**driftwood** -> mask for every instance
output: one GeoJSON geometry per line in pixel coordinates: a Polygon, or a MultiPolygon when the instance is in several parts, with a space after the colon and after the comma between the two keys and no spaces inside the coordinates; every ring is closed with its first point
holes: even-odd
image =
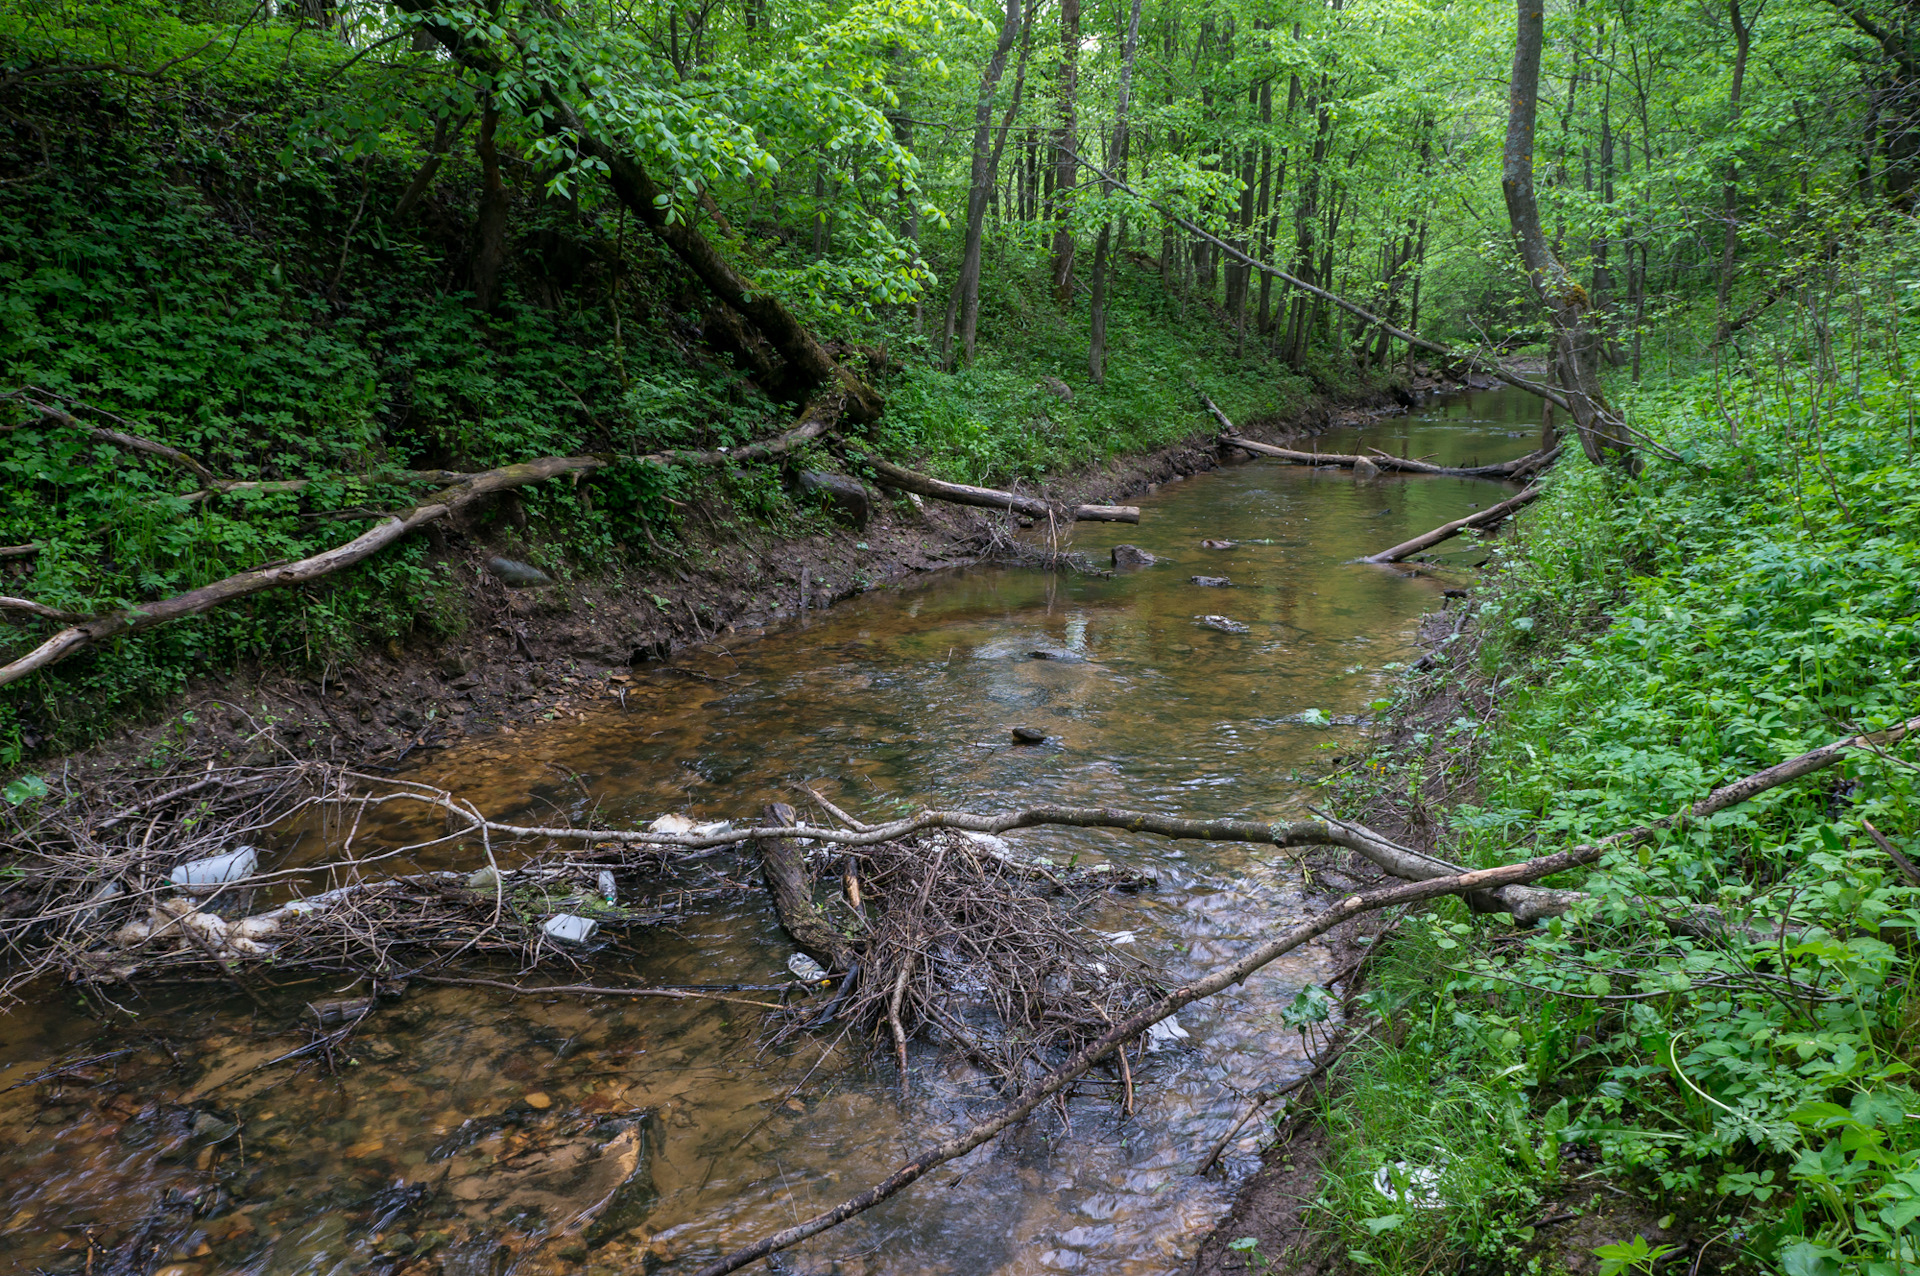
{"type": "MultiPolygon", "coordinates": [[[[847,939],[820,910],[813,900],[813,883],[806,869],[804,849],[791,837],[769,837],[758,840],[763,871],[782,925],[800,948],[824,962],[830,970],[847,971],[853,966],[853,950],[847,939]]],[[[763,822],[772,827],[791,827],[797,823],[793,808],[784,803],[771,803],[762,809],[763,822]]]]}
{"type": "Polygon", "coordinates": [[[182,594],[99,616],[67,627],[0,669],[0,686],[9,684],[107,639],[153,628],[271,588],[313,581],[365,560],[414,531],[444,518],[484,497],[568,473],[589,473],[612,463],[610,455],[565,458],[551,457],[485,472],[449,487],[408,510],[382,516],[376,526],[342,545],[291,563],[245,571],[182,594]]]}
{"type": "Polygon", "coordinates": [[[1403,543],[1359,560],[1368,563],[1393,563],[1445,541],[1470,528],[1492,526],[1537,499],[1544,490],[1536,484],[1506,500],[1470,516],[1450,522],[1403,543]]]}
{"type": "Polygon", "coordinates": [[[1240,437],[1234,424],[1210,397],[1196,388],[1201,403],[1223,428],[1222,443],[1258,455],[1314,466],[1331,465],[1343,468],[1372,468],[1430,475],[1456,477],[1518,478],[1551,465],[1560,455],[1560,447],[1534,452],[1507,462],[1475,467],[1447,467],[1413,459],[1397,457],[1377,449],[1369,449],[1371,456],[1298,451],[1240,437]]]}
{"type": "Polygon", "coordinates": [[[959,1158],[1032,1115],[1047,1100],[1069,1086],[1126,1043],[1188,1005],[1241,982],[1261,968],[1348,921],[1370,912],[1450,896],[1497,895],[1540,879],[1594,863],[1609,849],[1637,844],[1666,829],[1725,810],[1770,789],[1830,766],[1852,750],[1896,742],[1920,729],[1920,717],[1885,732],[1845,738],[1724,786],[1684,811],[1559,852],[1493,868],[1453,873],[1348,896],[1312,919],[1255,948],[1231,964],[1172,992],[1113,1026],[994,1115],[966,1131],[923,1150],[880,1183],[807,1220],[737,1250],[700,1269],[697,1276],[722,1276],[827,1230],[897,1194],[939,1166],[959,1158]]]}
{"type": "Polygon", "coordinates": [[[952,503],[982,508],[1007,510],[1037,519],[1062,516],[1073,521],[1113,521],[1135,523],[1141,521],[1139,508],[1131,506],[1082,505],[1059,508],[1043,500],[998,490],[947,482],[914,472],[878,459],[869,459],[868,463],[881,485],[952,503]]]}
{"type": "Polygon", "coordinates": [[[1474,467],[1449,467],[1397,456],[1374,449],[1370,455],[1303,452],[1231,436],[1222,436],[1221,443],[1256,454],[1303,465],[1372,468],[1435,476],[1503,479],[1522,475],[1544,467],[1558,458],[1561,449],[1557,447],[1545,452],[1535,452],[1508,462],[1474,467]]]}

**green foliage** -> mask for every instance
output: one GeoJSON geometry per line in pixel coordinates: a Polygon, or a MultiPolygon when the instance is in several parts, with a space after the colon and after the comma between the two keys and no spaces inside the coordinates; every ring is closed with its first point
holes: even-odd
{"type": "MultiPolygon", "coordinates": [[[[1376,1005],[1405,1039],[1364,1063],[1411,1087],[1414,1067],[1455,1075],[1411,1108],[1483,1161],[1485,1141],[1434,1116],[1450,1088],[1472,1092],[1461,1111],[1493,1125],[1504,1103],[1519,1119],[1502,1155],[1533,1192],[1563,1182],[1557,1156],[1524,1152],[1557,1119],[1556,1141],[1589,1149],[1614,1176],[1729,1228],[1749,1261],[1790,1272],[1889,1274],[1911,1268],[1920,1249],[1920,1139],[1906,1113],[1919,1110],[1920,1006],[1911,993],[1920,897],[1868,831],[1871,824],[1913,855],[1917,788],[1912,744],[1851,754],[1841,765],[1650,841],[1609,852],[1581,881],[1591,900],[1521,939],[1499,920],[1470,924],[1443,908],[1418,924],[1409,951],[1434,954],[1393,967],[1376,1005]],[[1662,918],[1709,922],[1670,928],[1662,918]]],[[[1794,377],[1784,361],[1635,397],[1629,410],[1690,460],[1652,464],[1639,479],[1564,465],[1541,510],[1502,554],[1503,582],[1478,615],[1488,639],[1479,673],[1500,683],[1506,715],[1482,737],[1471,722],[1461,745],[1476,761],[1480,798],[1448,815],[1456,856],[1487,865],[1554,849],[1681,810],[1714,787],[1836,738],[1905,721],[1920,702],[1920,477],[1907,427],[1913,387],[1865,343],[1794,377]]],[[[1600,1256],[1617,1271],[1652,1270],[1654,1254],[1626,1243],[1600,1256]]],[[[1368,1128],[1353,1146],[1396,1148],[1397,1131],[1368,1128]]],[[[1351,1191],[1335,1205],[1350,1231],[1366,1218],[1351,1191]]],[[[1362,1103],[1368,1121],[1392,1115],[1362,1103]]]]}

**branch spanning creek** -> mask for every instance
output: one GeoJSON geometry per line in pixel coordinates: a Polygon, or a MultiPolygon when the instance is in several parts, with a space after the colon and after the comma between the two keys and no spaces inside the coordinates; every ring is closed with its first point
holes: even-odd
{"type": "MultiPolygon", "coordinates": [[[[1108,577],[989,568],[941,577],[915,593],[857,599],[791,632],[683,656],[703,680],[632,670],[618,711],[464,745],[398,776],[308,762],[172,770],[34,812],[5,841],[16,875],[0,891],[15,1007],[1,1059],[0,1178],[17,1251],[46,1266],[96,1249],[95,1263],[401,1271],[725,1270],[793,1243],[792,1271],[1037,1273],[1081,1265],[1140,1274],[1176,1272],[1251,1160],[1258,1127],[1229,1139],[1249,1095],[1305,1075],[1334,1024],[1286,1016],[1305,985],[1330,982],[1336,962],[1321,936],[1376,870],[1460,890],[1458,867],[1303,807],[1303,780],[1359,747],[1362,715],[1409,652],[1408,625],[1443,600],[1433,579],[1353,564],[1355,556],[1461,516],[1500,491],[1483,478],[1423,473],[1366,478],[1257,461],[1185,481],[1142,502],[1141,524],[1081,523],[1074,549],[1094,555],[1128,538],[1160,562],[1108,577]],[[1189,1172],[1224,1139],[1224,1178],[1189,1172]],[[243,844],[257,848],[229,881],[215,864],[243,844]],[[953,1171],[903,1197],[893,1194],[945,1161],[953,1171]]],[[[1480,468],[1527,452],[1532,412],[1499,394],[1332,442],[1480,468]]],[[[1478,905],[1538,916],[1569,901],[1518,879],[1476,880],[1478,905]]]]}

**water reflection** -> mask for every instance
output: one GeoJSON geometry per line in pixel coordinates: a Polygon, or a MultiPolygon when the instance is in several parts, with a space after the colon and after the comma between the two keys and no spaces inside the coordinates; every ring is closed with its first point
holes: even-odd
{"type": "MultiPolygon", "coordinates": [[[[374,1012],[332,1071],[271,1061],[304,1042],[215,988],[134,997],[140,1028],[104,1033],[69,1000],[12,1016],[0,1054],[5,1085],[72,1053],[124,1051],[61,1081],[0,1094],[0,1228],[23,1261],[76,1272],[118,1248],[179,1272],[349,1272],[414,1263],[419,1271],[679,1270],[852,1194],[941,1132],[968,1124],[996,1101],[981,1075],[928,1045],[915,1052],[912,1096],[900,1099],[888,1061],[831,1036],[767,1050],[750,1008],[508,999],[478,989],[418,985],[374,1012]]],[[[1352,476],[1259,461],[1192,478],[1145,499],[1141,525],[1082,525],[1074,547],[1099,556],[1126,540],[1165,560],[1109,579],[984,567],[850,602],[801,628],[696,657],[697,677],[636,686],[621,706],[435,756],[418,774],[470,794],[493,815],[630,823],[670,810],[736,819],[812,786],[847,808],[881,817],[924,804],[994,808],[1054,801],[1257,818],[1298,815],[1308,777],[1354,745],[1355,728],[1318,724],[1363,718],[1444,582],[1350,561],[1502,496],[1489,481],[1352,476]],[[1013,726],[1043,731],[1045,745],[1014,745],[1013,726]],[[1196,620],[1225,615],[1247,631],[1224,634],[1196,620]]],[[[1310,947],[1180,1018],[1183,1031],[1141,1071],[1141,1109],[1123,1120],[1098,1075],[1064,1114],[1053,1109],[895,1201],[791,1255],[801,1273],[1173,1273],[1230,1199],[1230,1185],[1191,1177],[1190,1166],[1239,1113],[1239,1094],[1305,1068],[1281,1010],[1303,984],[1326,974],[1325,949],[1310,947]]],[[[1027,835],[1022,845],[1053,855],[1122,861],[1158,875],[1156,892],[1101,904],[1088,924],[1129,933],[1177,979],[1210,968],[1310,905],[1284,856],[1083,831],[1027,835]]],[[[628,936],[602,983],[774,983],[789,951],[751,879],[678,927],[628,936]]],[[[1532,448],[1534,403],[1504,391],[1317,441],[1328,452],[1368,446],[1460,465],[1503,460],[1532,448]]],[[[425,826],[399,815],[359,836],[392,844],[425,826]]],[[[1256,1135],[1248,1131],[1226,1157],[1233,1176],[1251,1168],[1256,1135]]],[[[310,1000],[342,991],[314,978],[287,994],[310,1000]]]]}

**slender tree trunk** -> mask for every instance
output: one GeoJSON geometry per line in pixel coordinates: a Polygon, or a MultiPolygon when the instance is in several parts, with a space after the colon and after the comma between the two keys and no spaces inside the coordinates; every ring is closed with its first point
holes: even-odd
{"type": "MultiPolygon", "coordinates": [[[[1111,222],[1103,219],[1097,242],[1092,284],[1089,372],[1091,381],[1096,385],[1104,383],[1107,338],[1106,333],[1106,305],[1110,270],[1109,253],[1111,222]]],[[[1128,121],[1132,74],[1137,50],[1141,0],[1132,0],[1130,16],[1124,39],[1111,157],[1112,170],[1122,181],[1126,180],[1129,144],[1128,121]]],[[[1109,196],[1111,189],[1103,185],[1102,200],[1109,196]]]]}
{"type": "Polygon", "coordinates": [[[1060,30],[1061,62],[1058,75],[1058,123],[1055,138],[1054,214],[1056,227],[1053,240],[1051,277],[1055,301],[1062,306],[1072,305],[1075,243],[1070,227],[1070,202],[1078,168],[1070,152],[1077,150],[1078,136],[1076,109],[1080,31],[1080,0],[1061,0],[1060,30]]]}
{"type": "Polygon", "coordinates": [[[1597,378],[1598,344],[1588,322],[1589,301],[1586,291],[1572,278],[1551,248],[1542,229],[1534,185],[1533,167],[1541,56],[1544,39],[1544,0],[1516,0],[1518,26],[1510,89],[1510,116],[1503,156],[1502,187],[1510,221],[1530,283],[1547,310],[1555,334],[1554,365],[1586,454],[1597,464],[1617,460],[1632,464],[1631,444],[1613,428],[1597,378]]]}
{"type": "Polygon", "coordinates": [[[493,97],[489,95],[484,105],[477,149],[482,169],[482,192],[475,233],[475,250],[472,271],[472,285],[476,309],[491,313],[497,308],[500,298],[500,278],[506,258],[506,230],[508,215],[508,199],[500,168],[495,137],[499,116],[493,97]]]}
{"type": "Polygon", "coordinates": [[[951,362],[956,308],[960,313],[964,358],[970,365],[974,356],[985,213],[994,184],[993,164],[999,153],[993,139],[992,118],[993,99],[1008,56],[1022,23],[1022,0],[1006,0],[1005,18],[995,49],[983,74],[976,110],[964,248],[960,272],[949,304],[942,353],[951,362]]]}
{"type": "MultiPolygon", "coordinates": [[[[1739,245],[1738,210],[1738,161],[1730,153],[1723,189],[1723,216],[1725,222],[1715,310],[1716,316],[1715,346],[1723,342],[1730,336],[1730,304],[1736,258],[1739,245]]],[[[1728,10],[1735,40],[1735,52],[1729,95],[1729,129],[1734,135],[1734,148],[1737,155],[1743,83],[1750,49],[1752,28],[1750,23],[1743,21],[1739,0],[1728,0],[1728,10]]]]}

